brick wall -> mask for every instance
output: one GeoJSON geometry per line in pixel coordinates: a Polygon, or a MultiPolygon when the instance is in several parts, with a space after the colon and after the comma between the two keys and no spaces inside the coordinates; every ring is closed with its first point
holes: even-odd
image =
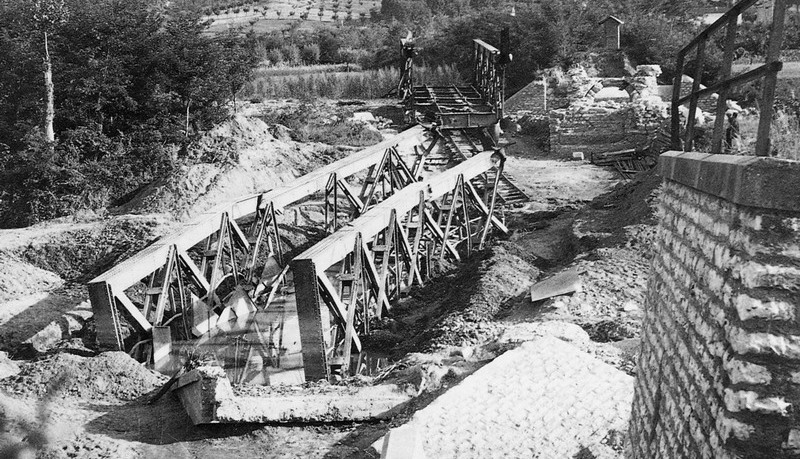
{"type": "Polygon", "coordinates": [[[648,289],[630,432],[629,456],[636,459],[681,458],[769,458],[800,457],[800,310],[800,214],[800,163],[768,158],[669,152],[660,158],[660,172],[665,179],[658,209],[660,223],[648,289]]]}
{"type": "Polygon", "coordinates": [[[605,101],[592,104],[578,104],[565,109],[550,111],[550,137],[551,153],[565,158],[571,157],[573,152],[584,152],[587,158],[593,153],[598,153],[648,147],[667,117],[665,107],[652,108],[642,104],[605,101]]]}

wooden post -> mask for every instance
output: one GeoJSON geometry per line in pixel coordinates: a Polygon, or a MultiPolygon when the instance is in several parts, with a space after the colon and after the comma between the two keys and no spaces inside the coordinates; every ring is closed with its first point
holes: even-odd
{"type": "MultiPolygon", "coordinates": [[[[756,145],[756,156],[769,156],[771,152],[770,132],[774,107],[774,100],[777,83],[777,75],[778,71],[769,71],[764,79],[760,108],[758,134],[756,145]]],[[[774,0],[773,20],[770,29],[769,35],[770,39],[766,59],[766,64],[768,65],[779,60],[780,56],[780,52],[784,31],[784,21],[786,6],[786,0],[774,0]]]]}
{"type": "Polygon", "coordinates": [[[121,351],[124,350],[123,341],[121,334],[121,324],[119,315],[110,286],[106,282],[88,283],[88,288],[94,317],[96,325],[96,331],[98,344],[101,349],[108,349],[121,351]]]}
{"type": "MultiPolygon", "coordinates": [[[[721,153],[725,127],[725,116],[727,109],[727,99],[730,91],[726,84],[718,93],[715,124],[711,149],[712,154],[717,154],[721,153]]],[[[730,76],[735,44],[736,35],[738,27],[738,17],[732,17],[727,25],[723,63],[719,79],[721,81],[727,80],[730,76]]]]}
{"type": "Polygon", "coordinates": [[[680,134],[681,123],[680,120],[680,104],[679,102],[682,84],[685,56],[682,50],[678,55],[676,66],[676,74],[673,80],[673,91],[671,109],[671,145],[672,149],[677,151],[682,150],[682,145],[680,134]]]}
{"type": "Polygon", "coordinates": [[[326,341],[322,332],[328,328],[328,324],[323,324],[322,319],[316,268],[313,262],[309,260],[297,260],[292,263],[296,293],[296,299],[304,373],[306,381],[315,381],[328,379],[329,375],[326,348],[326,341]]]}
{"type": "Polygon", "coordinates": [[[707,38],[704,37],[697,45],[696,66],[694,79],[692,85],[691,95],[687,125],[684,142],[684,151],[691,151],[693,147],[693,142],[694,130],[696,119],[696,114],[699,98],[697,94],[700,88],[701,79],[704,65],[705,55],[705,49],[707,38]]]}
{"type": "MultiPolygon", "coordinates": [[[[463,185],[464,180],[463,175],[459,175],[457,182],[451,194],[450,208],[447,215],[445,227],[443,234],[444,235],[443,242],[439,257],[440,264],[443,261],[446,247],[449,240],[449,235],[451,228],[453,216],[456,213],[457,207],[456,203],[463,185]]],[[[464,196],[461,196],[461,200],[464,201],[464,196]]]]}
{"type": "MultiPolygon", "coordinates": [[[[412,248],[412,253],[410,265],[409,280],[409,286],[413,283],[413,279],[416,278],[419,284],[422,285],[423,281],[420,271],[420,258],[421,244],[425,228],[425,199],[424,192],[420,191],[419,203],[417,207],[417,214],[418,220],[416,224],[418,225],[414,237],[412,248]]],[[[411,219],[411,213],[409,213],[409,223],[411,219]]]]}
{"type": "Polygon", "coordinates": [[[347,306],[347,312],[345,324],[345,336],[342,355],[343,361],[341,368],[343,378],[348,375],[351,357],[351,352],[354,330],[353,326],[355,317],[355,313],[358,306],[358,292],[362,287],[362,281],[361,252],[362,240],[360,232],[357,236],[353,254],[353,260],[352,273],[353,277],[350,300],[347,306]]]}
{"type": "Polygon", "coordinates": [[[496,203],[497,194],[500,178],[502,175],[504,167],[505,158],[501,158],[496,167],[496,173],[490,201],[490,205],[488,211],[488,215],[483,230],[479,244],[479,249],[483,251],[488,234],[489,229],[492,225],[492,220],[496,203]]]}

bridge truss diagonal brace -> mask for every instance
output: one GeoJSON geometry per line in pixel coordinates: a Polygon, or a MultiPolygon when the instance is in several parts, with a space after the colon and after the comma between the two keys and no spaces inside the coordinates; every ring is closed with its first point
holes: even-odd
{"type": "MultiPolygon", "coordinates": [[[[332,374],[324,337],[329,328],[318,316],[323,303],[327,304],[339,328],[352,327],[346,320],[351,313],[328,277],[327,270],[351,255],[358,241],[374,240],[372,249],[362,242],[366,263],[365,289],[377,291],[378,315],[403,291],[403,283],[413,283],[424,257],[429,260],[436,246],[455,260],[461,260],[455,245],[458,241],[447,239],[445,232],[451,228],[442,228],[431,214],[435,202],[450,193],[457,192],[462,205],[466,205],[467,197],[473,198],[474,194],[468,184],[470,180],[494,168],[498,177],[503,171],[493,152],[489,151],[478,154],[454,167],[424,181],[411,183],[334,233],[296,257],[293,264],[301,338],[307,380],[328,378],[332,374]],[[420,252],[421,232],[425,232],[430,247],[423,256],[420,252]],[[406,234],[412,223],[416,232],[413,247],[406,234]],[[417,220],[409,218],[402,222],[400,216],[408,216],[413,210],[420,214],[417,220]],[[375,255],[381,253],[381,264],[376,263],[375,255]],[[393,285],[388,285],[390,272],[393,285]],[[397,228],[406,224],[409,228],[397,228]],[[412,259],[416,266],[411,268],[412,259]],[[393,264],[388,262],[391,256],[393,264]]],[[[475,205],[486,221],[479,234],[484,238],[491,225],[505,234],[507,230],[493,215],[495,206],[494,197],[489,204],[475,205]]],[[[467,213],[461,220],[469,222],[470,217],[467,213]]],[[[357,343],[357,335],[353,333],[353,344],[357,343]]],[[[450,226],[455,225],[454,218],[450,218],[450,226]]],[[[343,355],[341,359],[345,361],[351,356],[343,355]]]]}
{"type": "MultiPolygon", "coordinates": [[[[153,273],[164,267],[172,250],[176,250],[186,277],[193,281],[202,294],[212,290],[207,274],[187,256],[186,252],[219,232],[223,214],[228,214],[229,223],[229,240],[246,254],[244,266],[248,268],[252,261],[246,258],[255,258],[263,246],[267,246],[283,267],[286,263],[280,243],[275,213],[318,192],[324,192],[331,174],[336,174],[339,180],[343,180],[377,165],[383,158],[390,147],[405,151],[412,151],[430,136],[422,126],[416,126],[380,143],[355,153],[303,176],[287,184],[266,192],[251,194],[222,204],[198,215],[175,232],[163,237],[158,241],[90,281],[89,288],[92,307],[103,323],[98,328],[112,327],[108,330],[99,330],[98,343],[105,348],[124,350],[120,337],[122,333],[122,319],[128,319],[136,329],[150,331],[150,324],[124,292],[141,281],[146,282],[153,273]],[[236,223],[256,215],[256,221],[262,222],[267,219],[266,225],[255,226],[248,235],[236,223]],[[259,246],[253,247],[258,240],[259,246]]],[[[248,278],[253,269],[243,269],[242,273],[248,278]]],[[[211,300],[217,301],[216,296],[212,295],[211,300]]]]}

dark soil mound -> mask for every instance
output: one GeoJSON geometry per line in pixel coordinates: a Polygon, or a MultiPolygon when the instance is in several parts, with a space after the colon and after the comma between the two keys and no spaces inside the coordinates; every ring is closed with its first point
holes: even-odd
{"type": "Polygon", "coordinates": [[[152,391],[166,382],[166,377],[147,369],[123,352],[107,352],[94,357],[82,357],[65,353],[58,354],[26,364],[19,375],[3,381],[0,387],[12,393],[39,398],[48,395],[109,402],[133,400],[152,391]]]}
{"type": "Polygon", "coordinates": [[[539,274],[539,270],[524,259],[513,244],[501,243],[489,249],[482,256],[466,263],[453,273],[438,278],[398,307],[395,318],[401,324],[401,331],[411,338],[400,344],[401,348],[409,350],[431,349],[449,345],[460,346],[478,344],[494,338],[501,330],[493,320],[510,299],[524,293],[539,274]]]}

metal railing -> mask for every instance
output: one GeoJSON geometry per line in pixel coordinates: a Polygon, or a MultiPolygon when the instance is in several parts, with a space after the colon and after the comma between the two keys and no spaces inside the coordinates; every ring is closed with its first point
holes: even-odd
{"type": "Polygon", "coordinates": [[[742,0],[716,21],[705,29],[688,44],[678,52],[672,98],[671,141],[674,150],[692,151],[695,131],[696,115],[699,99],[717,92],[716,116],[710,153],[719,154],[722,150],[725,116],[727,109],[726,103],[732,88],[759,79],[763,78],[763,85],[760,103],[760,115],[755,152],[757,156],[768,156],[770,152],[770,131],[778,72],[782,69],[782,64],[779,60],[781,45],[784,33],[784,23],[786,7],[786,0],[774,0],[773,19],[770,28],[768,45],[765,64],[748,72],[732,77],[731,73],[739,16],[745,11],[756,4],[760,0],[742,0]],[[704,68],[707,44],[713,33],[726,27],[723,62],[720,74],[720,81],[706,88],[700,89],[700,82],[704,68]],[[682,81],[686,56],[696,48],[695,72],[691,90],[688,95],[681,97],[682,81]],[[680,134],[681,125],[679,107],[689,101],[689,109],[683,143],[680,134]]]}
{"type": "Polygon", "coordinates": [[[474,87],[483,97],[486,103],[493,107],[500,118],[503,114],[504,96],[503,79],[504,81],[504,68],[500,63],[501,51],[479,39],[474,39],[474,57],[473,61],[474,69],[474,87]]]}

